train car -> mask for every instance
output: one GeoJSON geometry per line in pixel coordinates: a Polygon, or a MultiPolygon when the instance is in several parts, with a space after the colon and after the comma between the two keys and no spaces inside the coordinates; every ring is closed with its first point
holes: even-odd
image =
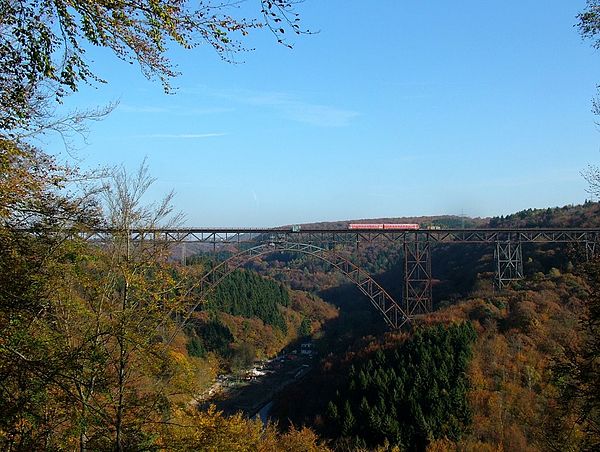
{"type": "Polygon", "coordinates": [[[420,229],[420,225],[418,224],[407,224],[396,223],[392,224],[383,224],[383,229],[387,229],[410,230],[416,230],[420,229]]]}
{"type": "Polygon", "coordinates": [[[420,229],[420,224],[403,224],[399,223],[383,224],[370,224],[365,223],[361,224],[349,224],[348,229],[376,229],[399,230],[416,230],[420,229]]]}
{"type": "Polygon", "coordinates": [[[348,229],[383,229],[385,225],[381,224],[371,224],[365,223],[363,224],[349,224],[348,229]]]}

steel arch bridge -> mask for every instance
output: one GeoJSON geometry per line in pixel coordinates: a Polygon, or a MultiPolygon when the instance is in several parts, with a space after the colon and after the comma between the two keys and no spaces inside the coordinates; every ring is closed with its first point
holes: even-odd
{"type": "Polygon", "coordinates": [[[493,246],[496,287],[501,290],[512,282],[524,279],[522,245],[527,243],[536,244],[577,244],[584,249],[585,258],[589,259],[600,254],[600,228],[522,228],[432,229],[409,230],[395,229],[363,229],[286,227],[274,228],[238,228],[218,227],[214,228],[135,228],[124,230],[102,228],[86,231],[75,231],[69,232],[91,242],[104,243],[110,242],[117,233],[136,243],[182,244],[182,261],[185,261],[185,243],[192,243],[211,248],[213,252],[234,248],[238,253],[226,264],[212,270],[216,273],[205,276],[200,285],[206,288],[215,282],[219,273],[234,263],[235,259],[248,259],[277,251],[287,251],[311,254],[338,268],[366,294],[390,326],[397,328],[418,315],[432,311],[432,250],[436,245],[455,244],[477,244],[493,246]],[[339,246],[347,249],[373,243],[402,247],[404,258],[404,286],[402,303],[398,304],[362,270],[330,249],[339,246]]]}
{"type": "Polygon", "coordinates": [[[338,253],[315,245],[296,242],[278,241],[262,244],[237,253],[214,267],[204,275],[198,286],[200,294],[199,300],[190,308],[183,319],[183,323],[187,322],[193,313],[212,291],[229,275],[246,263],[258,257],[277,252],[289,252],[305,254],[322,260],[338,270],[351,280],[381,314],[388,325],[394,329],[398,329],[410,319],[413,313],[404,309],[365,271],[338,253]]]}

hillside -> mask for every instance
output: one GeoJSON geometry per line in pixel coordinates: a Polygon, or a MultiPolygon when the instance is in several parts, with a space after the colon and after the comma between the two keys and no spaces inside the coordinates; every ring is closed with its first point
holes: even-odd
{"type": "MultiPolygon", "coordinates": [[[[492,285],[492,250],[483,246],[463,247],[441,246],[434,250],[435,274],[439,279],[434,291],[438,309],[414,327],[416,333],[390,334],[379,329],[376,319],[368,320],[366,303],[352,285],[333,286],[320,292],[322,297],[341,306],[340,317],[328,327],[319,349],[334,351],[306,381],[282,394],[273,409],[281,423],[310,426],[331,439],[338,450],[353,450],[357,447],[372,447],[386,443],[407,445],[409,450],[518,450],[529,451],[586,449],[588,441],[597,441],[599,437],[587,421],[578,421],[573,417],[577,404],[565,406],[560,363],[570,362],[571,353],[581,353],[581,345],[590,339],[590,333],[580,321],[588,316],[597,290],[594,280],[598,268],[584,268],[576,251],[562,246],[547,245],[524,247],[526,280],[500,293],[494,291],[492,285]],[[470,407],[457,418],[452,408],[436,408],[445,390],[436,375],[442,369],[451,369],[443,360],[456,355],[433,348],[436,340],[427,339],[425,348],[414,357],[403,356],[420,335],[445,334],[440,325],[458,325],[473,325],[476,335],[467,363],[468,389],[461,395],[452,395],[452,401],[470,407]],[[399,425],[391,420],[406,412],[413,413],[399,425]],[[408,374],[418,372],[417,380],[407,379],[405,360],[410,362],[408,374]],[[427,381],[426,390],[417,389],[421,378],[427,381]],[[428,364],[419,360],[438,357],[428,364]],[[438,395],[430,400],[432,390],[438,395]]],[[[489,221],[497,227],[596,227],[598,203],[587,203],[581,206],[539,210],[532,209],[489,221]]],[[[371,269],[386,268],[376,278],[398,295],[401,253],[394,255],[382,248],[370,247],[353,256],[371,269]]],[[[321,270],[313,266],[310,273],[291,270],[293,284],[304,284],[303,276],[317,286],[321,270]]],[[[277,260],[275,268],[302,266],[302,260],[277,260]]]]}
{"type": "Polygon", "coordinates": [[[402,443],[410,450],[491,450],[541,451],[550,449],[575,450],[591,439],[583,434],[589,426],[572,418],[576,405],[562,405],[559,363],[578,350],[590,336],[585,326],[577,321],[589,311],[588,304],[598,289],[585,275],[563,274],[554,268],[547,274],[537,274],[520,285],[501,293],[480,289],[454,304],[433,313],[414,326],[415,333],[368,335],[356,342],[341,357],[329,357],[322,361],[320,370],[280,397],[274,409],[281,422],[311,426],[333,440],[340,449],[402,443]],[[459,381],[453,369],[460,362],[469,380],[459,381]],[[452,345],[461,324],[466,336],[463,345],[452,345]]]}
{"type": "Polygon", "coordinates": [[[253,270],[235,270],[210,296],[205,304],[195,313],[187,330],[189,338],[187,346],[188,352],[193,356],[204,359],[214,356],[222,363],[222,371],[240,370],[251,366],[255,359],[271,358],[292,342],[304,336],[319,332],[324,324],[338,316],[338,310],[318,297],[304,292],[290,289],[269,278],[262,277],[253,270]]]}
{"type": "Polygon", "coordinates": [[[509,227],[521,228],[539,227],[537,228],[570,227],[595,228],[600,227],[600,203],[596,202],[586,202],[585,204],[579,205],[573,205],[543,209],[528,209],[509,215],[501,217],[494,217],[489,220],[489,227],[496,227],[500,228],[509,227]]]}
{"type": "MultiPolygon", "coordinates": [[[[543,208],[531,208],[504,216],[484,217],[485,218],[452,215],[411,216],[397,217],[366,218],[323,222],[303,223],[299,226],[309,229],[347,229],[349,223],[417,223],[422,226],[433,225],[451,229],[472,228],[523,228],[534,227],[541,228],[564,227],[600,227],[600,203],[587,201],[583,204],[543,208]]],[[[287,225],[282,227],[286,229],[292,226],[287,225]]]]}

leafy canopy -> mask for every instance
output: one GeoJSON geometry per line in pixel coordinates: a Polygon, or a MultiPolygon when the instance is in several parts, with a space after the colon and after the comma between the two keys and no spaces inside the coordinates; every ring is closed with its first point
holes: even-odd
{"type": "Polygon", "coordinates": [[[166,91],[170,90],[170,80],[178,74],[167,54],[168,48],[174,44],[188,49],[203,43],[212,46],[219,55],[226,59],[243,48],[240,39],[253,28],[268,27],[280,43],[284,43],[285,28],[298,34],[302,33],[294,7],[298,0],[261,0],[254,17],[236,17],[228,12],[239,9],[237,2],[169,0],[35,0],[24,2],[9,0],[0,0],[0,101],[3,106],[0,116],[0,129],[26,128],[35,115],[40,113],[36,107],[51,94],[58,102],[70,91],[75,91],[81,82],[102,80],[93,71],[86,56],[86,48],[90,45],[108,48],[120,58],[131,63],[137,61],[146,77],[159,79],[166,91]]]}

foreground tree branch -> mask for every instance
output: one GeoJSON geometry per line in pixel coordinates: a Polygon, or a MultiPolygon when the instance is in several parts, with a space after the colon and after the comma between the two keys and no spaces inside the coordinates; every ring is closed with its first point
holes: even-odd
{"type": "Polygon", "coordinates": [[[129,0],[125,1],[105,0],[35,0],[27,2],[0,0],[0,102],[3,107],[0,117],[0,130],[6,135],[11,130],[22,129],[30,132],[38,127],[47,110],[47,101],[60,102],[70,92],[76,91],[81,83],[105,81],[91,66],[85,51],[92,46],[109,48],[118,58],[131,63],[137,63],[146,77],[159,80],[167,92],[172,91],[171,80],[179,74],[168,54],[169,47],[174,45],[189,49],[203,44],[211,46],[224,60],[231,60],[233,55],[243,49],[243,39],[253,29],[268,27],[279,42],[288,45],[285,35],[307,33],[300,27],[299,18],[294,8],[301,0],[251,0],[257,5],[254,16],[240,17],[240,2],[172,0],[129,0]]]}

